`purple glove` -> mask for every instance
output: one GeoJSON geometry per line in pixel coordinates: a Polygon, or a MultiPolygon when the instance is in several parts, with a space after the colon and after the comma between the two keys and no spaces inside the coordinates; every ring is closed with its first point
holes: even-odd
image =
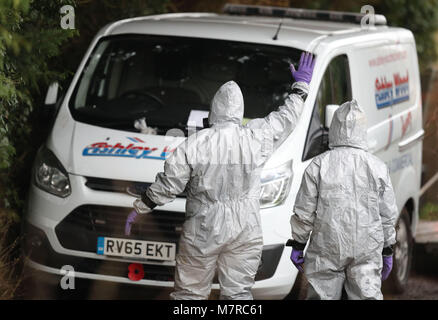
{"type": "Polygon", "coordinates": [[[291,255],[290,260],[291,258],[292,263],[296,266],[299,271],[304,272],[304,270],[302,265],[304,262],[303,250],[299,250],[293,249],[291,255]]]}
{"type": "Polygon", "coordinates": [[[290,65],[290,69],[295,80],[297,82],[301,81],[310,84],[312,77],[315,61],[313,58],[312,54],[308,52],[303,52],[300,59],[299,64],[297,72],[292,64],[290,65]]]}
{"type": "Polygon", "coordinates": [[[390,256],[383,256],[383,260],[382,277],[382,281],[386,280],[389,276],[391,272],[393,265],[393,257],[392,255],[390,256]]]}
{"type": "Polygon", "coordinates": [[[125,227],[125,235],[129,236],[131,232],[131,228],[133,223],[135,223],[137,216],[138,218],[138,214],[134,209],[128,216],[126,220],[125,227]]]}

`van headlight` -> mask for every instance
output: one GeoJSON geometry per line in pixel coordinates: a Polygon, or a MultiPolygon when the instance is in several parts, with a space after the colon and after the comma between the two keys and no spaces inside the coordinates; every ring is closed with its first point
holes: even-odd
{"type": "Polygon", "coordinates": [[[270,169],[264,169],[261,174],[261,189],[260,204],[261,208],[266,208],[276,206],[282,204],[288,195],[290,190],[291,184],[293,178],[292,163],[292,159],[284,164],[278,167],[270,169]]]}
{"type": "Polygon", "coordinates": [[[63,198],[69,196],[71,192],[70,184],[67,172],[60,162],[53,153],[53,152],[43,146],[39,150],[37,154],[33,170],[34,182],[36,186],[45,191],[63,198]]]}

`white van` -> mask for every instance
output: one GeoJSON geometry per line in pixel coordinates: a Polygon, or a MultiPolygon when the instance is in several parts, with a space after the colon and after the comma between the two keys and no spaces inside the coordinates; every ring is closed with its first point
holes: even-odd
{"type": "MultiPolygon", "coordinates": [[[[353,14],[253,6],[231,5],[226,7],[225,14],[195,13],[165,14],[117,21],[104,27],[93,40],[68,89],[61,97],[56,84],[48,90],[46,105],[57,111],[53,127],[45,145],[40,149],[35,161],[25,221],[27,262],[33,268],[57,276],[65,264],[74,267],[76,277],[152,287],[173,287],[175,249],[163,254],[160,246],[176,247],[184,218],[185,195],[181,194],[174,202],[158,208],[156,214],[145,218],[133,227],[130,239],[149,241],[152,249],[147,259],[135,258],[128,249],[125,257],[103,255],[100,247],[103,238],[124,238],[124,224],[136,195],[154,181],[156,174],[163,170],[164,160],[184,138],[164,136],[170,130],[187,135],[189,121],[193,121],[202,127],[201,119],[208,114],[209,104],[216,90],[228,80],[235,80],[241,88],[245,99],[245,120],[265,116],[283,102],[293,80],[288,67],[291,61],[296,65],[302,51],[310,50],[317,56],[315,69],[304,111],[297,127],[266,164],[262,178],[261,211],[264,245],[262,260],[253,290],[254,297],[260,299],[282,299],[291,292],[298,273],[290,261],[291,248],[283,246],[291,235],[289,221],[302,173],[313,157],[327,150],[328,126],[336,106],[354,97],[367,112],[369,127],[369,149],[389,165],[400,214],[397,227],[397,242],[391,283],[398,292],[405,287],[410,267],[412,243],[418,219],[418,206],[422,157],[422,115],[420,82],[415,41],[409,29],[387,27],[385,17],[377,16],[373,28],[360,28],[361,14],[353,14]],[[128,265],[141,262],[145,275],[139,282],[128,279],[128,265]],[[134,120],[147,119],[142,131],[134,127],[134,120]]],[[[212,290],[220,288],[216,279],[212,290]]]]}

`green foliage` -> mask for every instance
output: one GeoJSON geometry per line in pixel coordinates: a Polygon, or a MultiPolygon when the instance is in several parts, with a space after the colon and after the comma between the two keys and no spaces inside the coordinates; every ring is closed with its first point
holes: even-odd
{"type": "Polygon", "coordinates": [[[420,210],[420,214],[419,215],[420,219],[427,220],[438,220],[438,203],[428,202],[422,206],[420,210]]]}
{"type": "Polygon", "coordinates": [[[27,3],[14,3],[10,1],[0,3],[0,169],[4,169],[8,167],[15,150],[10,144],[8,136],[9,131],[8,120],[11,107],[17,100],[19,94],[15,86],[15,79],[10,75],[14,73],[14,67],[9,61],[6,56],[7,51],[12,51],[17,55],[22,47],[26,46],[23,39],[15,34],[19,26],[21,18],[21,13],[27,11],[28,7],[27,3]]]}
{"type": "Polygon", "coordinates": [[[377,12],[382,12],[387,18],[389,25],[404,27],[411,30],[415,35],[420,66],[423,72],[430,64],[435,62],[437,58],[436,45],[434,38],[435,33],[438,28],[438,0],[421,1],[421,2],[405,0],[384,0],[380,5],[375,7],[377,12]]]}
{"type": "Polygon", "coordinates": [[[15,298],[18,284],[16,270],[20,270],[19,265],[18,239],[19,227],[18,221],[23,210],[26,193],[29,184],[32,163],[37,149],[46,138],[47,124],[41,121],[41,107],[47,87],[53,81],[66,82],[76,69],[80,59],[95,33],[106,24],[118,19],[161,12],[165,11],[166,0],[122,0],[115,4],[111,0],[0,0],[0,228],[0,282],[0,299],[15,298]],[[60,8],[65,5],[72,5],[75,9],[75,30],[63,30],[60,25],[61,17],[60,8]]]}
{"type": "Polygon", "coordinates": [[[66,77],[66,72],[58,72],[49,68],[49,60],[60,53],[62,44],[74,35],[76,31],[60,29],[60,19],[59,9],[62,5],[75,3],[73,1],[47,0],[1,0],[0,5],[0,177],[1,181],[0,188],[0,207],[7,207],[20,208],[23,202],[24,194],[21,189],[20,175],[29,160],[27,156],[34,147],[31,137],[32,130],[31,117],[32,112],[40,97],[40,88],[47,86],[49,81],[60,80],[66,77]]]}
{"type": "Polygon", "coordinates": [[[16,296],[20,281],[18,274],[20,271],[20,258],[16,256],[15,251],[17,251],[19,240],[16,236],[10,234],[16,222],[9,218],[10,217],[0,211],[0,300],[7,300],[12,299],[16,296]],[[14,238],[16,239],[11,241],[10,237],[14,238]]]}
{"type": "Polygon", "coordinates": [[[165,12],[169,0],[122,0],[118,1],[102,0],[0,0],[0,208],[11,208],[6,212],[22,212],[25,197],[30,179],[31,167],[37,148],[43,143],[47,133],[46,126],[41,123],[41,106],[49,82],[58,81],[62,84],[68,82],[78,65],[91,40],[100,28],[113,21],[131,17],[165,12]],[[75,10],[75,30],[65,30],[60,27],[61,14],[59,9],[65,5],[72,5],[75,10]]]}

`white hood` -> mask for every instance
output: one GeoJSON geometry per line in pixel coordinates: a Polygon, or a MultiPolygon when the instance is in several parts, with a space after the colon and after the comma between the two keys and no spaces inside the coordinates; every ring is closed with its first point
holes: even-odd
{"type": "Polygon", "coordinates": [[[331,148],[346,146],[354,147],[367,150],[367,122],[366,115],[362,108],[358,105],[356,100],[352,100],[341,105],[334,114],[329,133],[329,147],[331,148]]]}
{"type": "Polygon", "coordinates": [[[244,113],[244,102],[242,93],[239,86],[233,81],[229,81],[222,85],[216,93],[211,103],[211,109],[209,115],[209,124],[211,125],[229,122],[235,123],[241,125],[244,113]]]}

